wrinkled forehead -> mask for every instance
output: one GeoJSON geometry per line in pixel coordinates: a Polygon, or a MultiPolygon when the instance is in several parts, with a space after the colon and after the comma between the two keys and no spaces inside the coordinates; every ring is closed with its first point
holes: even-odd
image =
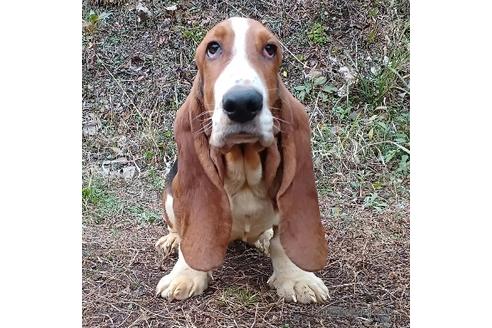
{"type": "Polygon", "coordinates": [[[233,40],[234,36],[234,34],[231,21],[229,19],[221,22],[217,24],[211,29],[208,32],[204,38],[202,42],[203,43],[209,42],[213,40],[224,40],[229,39],[233,40]]]}
{"type": "Polygon", "coordinates": [[[238,45],[244,45],[246,49],[253,47],[260,47],[270,42],[274,43],[278,43],[277,38],[263,25],[259,22],[252,19],[239,17],[232,17],[217,24],[208,32],[197,50],[197,56],[200,55],[199,51],[204,51],[207,44],[213,41],[220,42],[225,51],[235,51],[238,45]]]}

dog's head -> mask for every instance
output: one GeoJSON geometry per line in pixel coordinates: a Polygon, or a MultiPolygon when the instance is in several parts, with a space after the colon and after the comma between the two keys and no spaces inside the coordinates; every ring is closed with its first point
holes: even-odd
{"type": "Polygon", "coordinates": [[[251,19],[235,17],[220,23],[209,31],[197,49],[196,54],[196,60],[200,75],[200,89],[203,99],[203,104],[210,120],[207,130],[211,133],[210,138],[210,145],[217,148],[221,148],[230,146],[237,143],[247,143],[259,141],[262,146],[269,147],[273,141],[275,132],[273,110],[279,98],[279,69],[282,58],[281,47],[276,37],[265,27],[260,23],[251,19]]]}

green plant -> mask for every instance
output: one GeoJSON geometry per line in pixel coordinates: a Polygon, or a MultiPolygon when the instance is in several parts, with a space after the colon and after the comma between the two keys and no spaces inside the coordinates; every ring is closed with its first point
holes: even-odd
{"type": "Polygon", "coordinates": [[[339,89],[327,83],[327,78],[323,76],[317,76],[317,77],[305,80],[303,85],[295,86],[294,88],[296,97],[301,101],[310,100],[314,96],[323,102],[327,102],[329,100],[329,96],[335,93],[339,89]]]}
{"type": "Polygon", "coordinates": [[[360,75],[354,90],[356,91],[355,97],[358,101],[362,101],[376,107],[384,105],[383,101],[396,91],[404,92],[403,94],[410,94],[410,87],[403,72],[407,70],[410,60],[409,41],[406,37],[402,37],[401,44],[390,52],[384,64],[380,68],[376,68],[367,74],[360,75]]]}
{"type": "Polygon", "coordinates": [[[397,172],[403,175],[408,175],[410,172],[410,160],[408,155],[407,154],[403,154],[400,159],[400,161],[398,167],[397,172]]]}
{"type": "Polygon", "coordinates": [[[111,45],[117,45],[121,44],[121,38],[117,35],[112,35],[108,37],[105,42],[106,42],[111,45]]]}
{"type": "Polygon", "coordinates": [[[95,31],[99,25],[103,24],[109,17],[110,13],[105,12],[99,13],[99,14],[92,10],[91,10],[84,21],[83,22],[83,27],[87,32],[91,33],[95,31]]]}
{"type": "Polygon", "coordinates": [[[311,27],[307,34],[308,35],[308,39],[313,43],[317,45],[323,45],[327,43],[328,41],[328,37],[322,24],[318,22],[315,22],[311,27]]]}
{"type": "Polygon", "coordinates": [[[144,153],[144,159],[149,162],[153,159],[155,155],[153,151],[151,150],[146,150],[144,153]]]}
{"type": "Polygon", "coordinates": [[[364,198],[364,207],[366,208],[370,208],[374,209],[378,212],[380,212],[389,205],[384,201],[384,199],[379,196],[378,193],[374,192],[364,198]]]}
{"type": "Polygon", "coordinates": [[[147,208],[139,206],[133,206],[129,208],[129,212],[135,216],[140,222],[145,223],[153,223],[159,220],[160,219],[160,215],[147,208]]]}
{"type": "Polygon", "coordinates": [[[122,210],[123,206],[116,196],[113,193],[109,192],[101,179],[90,177],[86,186],[82,188],[82,194],[83,210],[88,211],[91,207],[92,217],[95,223],[101,223],[106,216],[113,215],[122,210]]]}
{"type": "Polygon", "coordinates": [[[174,156],[177,150],[176,147],[176,142],[174,141],[174,137],[173,132],[170,128],[170,130],[164,130],[166,131],[158,130],[157,129],[156,134],[155,138],[158,146],[157,152],[154,158],[158,158],[165,155],[166,154],[172,157],[174,156]]]}
{"type": "Polygon", "coordinates": [[[201,26],[194,26],[190,27],[181,27],[181,32],[184,38],[188,40],[193,41],[196,45],[200,43],[204,36],[205,36],[206,32],[201,26]]]}
{"type": "Polygon", "coordinates": [[[90,179],[88,184],[86,187],[82,188],[82,199],[85,204],[93,204],[95,205],[102,201],[106,195],[104,191],[97,185],[99,184],[94,183],[92,179],[90,179]]]}
{"type": "Polygon", "coordinates": [[[368,44],[372,44],[376,43],[377,39],[378,33],[377,29],[374,26],[369,32],[367,38],[367,42],[368,44]]]}
{"type": "Polygon", "coordinates": [[[164,174],[159,173],[156,169],[152,167],[148,172],[147,178],[150,183],[155,190],[161,191],[163,190],[165,185],[165,181],[163,175],[164,174]]]}

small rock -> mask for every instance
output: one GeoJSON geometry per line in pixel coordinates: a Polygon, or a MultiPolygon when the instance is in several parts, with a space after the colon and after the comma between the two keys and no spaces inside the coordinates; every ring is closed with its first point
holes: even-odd
{"type": "Polygon", "coordinates": [[[138,2],[136,6],[136,10],[138,18],[138,21],[139,23],[144,22],[151,18],[152,17],[152,13],[145,5],[140,2],[138,2]]]}
{"type": "Polygon", "coordinates": [[[338,64],[339,63],[337,58],[332,56],[330,56],[327,58],[331,61],[330,62],[334,64],[338,64]]]}
{"type": "Polygon", "coordinates": [[[173,11],[177,10],[177,6],[175,5],[174,5],[164,8],[168,11],[173,11]]]}
{"type": "Polygon", "coordinates": [[[340,67],[339,72],[340,73],[341,73],[344,79],[348,84],[352,84],[355,80],[355,73],[352,73],[350,69],[346,66],[340,67]]]}
{"type": "Polygon", "coordinates": [[[162,23],[163,28],[164,27],[167,27],[171,25],[171,19],[169,18],[165,18],[162,23]]]}
{"type": "Polygon", "coordinates": [[[322,75],[322,72],[321,71],[314,68],[313,67],[307,75],[310,79],[314,79],[322,75]]]}
{"type": "Polygon", "coordinates": [[[83,135],[86,136],[92,136],[97,134],[99,127],[96,125],[98,124],[89,124],[85,126],[83,126],[83,135]]]}
{"type": "Polygon", "coordinates": [[[383,59],[383,65],[386,66],[389,64],[389,60],[388,56],[385,55],[383,59]]]}
{"type": "Polygon", "coordinates": [[[134,177],[136,170],[135,166],[125,166],[121,171],[121,175],[124,179],[124,180],[128,182],[129,181],[134,177]]]}
{"type": "Polygon", "coordinates": [[[102,125],[102,124],[98,116],[92,113],[91,113],[85,118],[82,130],[84,136],[93,136],[97,134],[100,129],[102,125]]]}
{"type": "Polygon", "coordinates": [[[346,96],[347,94],[347,86],[345,85],[341,87],[340,87],[337,92],[337,96],[341,98],[346,96]]]}

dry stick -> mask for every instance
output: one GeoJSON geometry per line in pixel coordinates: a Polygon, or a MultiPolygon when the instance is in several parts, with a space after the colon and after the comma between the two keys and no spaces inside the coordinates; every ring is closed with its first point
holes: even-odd
{"type": "Polygon", "coordinates": [[[405,152],[409,155],[410,155],[410,150],[393,141],[379,141],[381,142],[377,142],[369,144],[368,144],[361,148],[359,151],[370,146],[372,146],[387,143],[391,144],[395,146],[401,150],[405,152]]]}
{"type": "Polygon", "coordinates": [[[253,328],[255,326],[257,318],[258,310],[258,302],[256,305],[254,320],[251,326],[251,328],[253,328]]]}
{"type": "Polygon", "coordinates": [[[302,65],[303,69],[306,69],[307,68],[307,64],[301,62],[286,46],[279,40],[278,40],[281,45],[288,53],[294,57],[294,59],[302,65]]]}
{"type": "Polygon", "coordinates": [[[404,79],[395,69],[388,65],[389,66],[387,66],[389,70],[393,73],[403,82],[405,86],[408,90],[406,91],[408,92],[410,91],[410,87],[404,79]]]}

